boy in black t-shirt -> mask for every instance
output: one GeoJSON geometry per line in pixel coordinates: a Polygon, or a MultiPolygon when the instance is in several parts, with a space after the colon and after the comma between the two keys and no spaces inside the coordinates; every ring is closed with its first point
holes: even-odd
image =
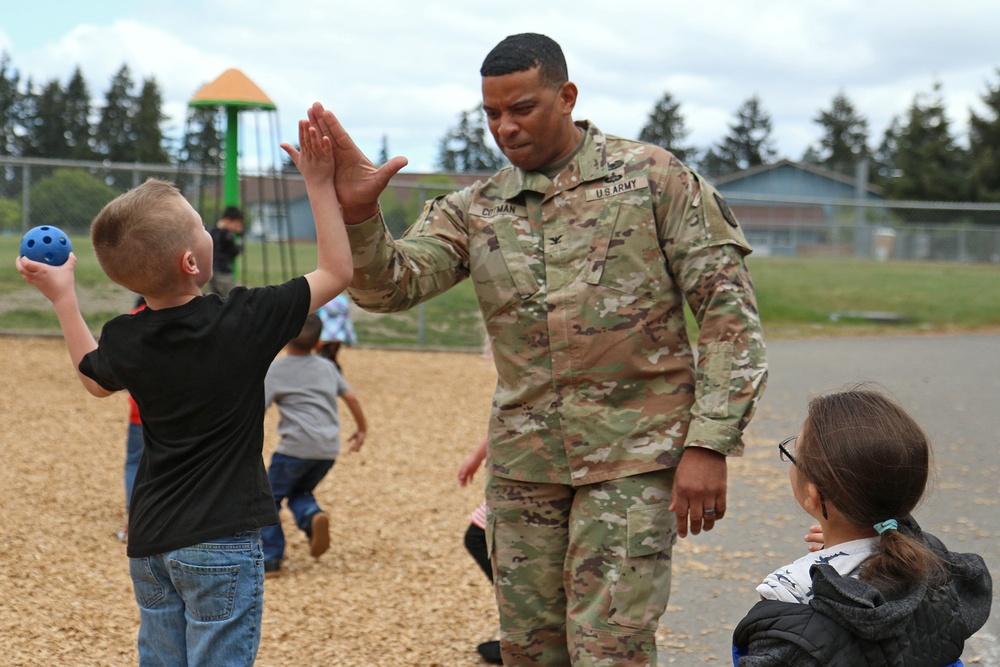
{"type": "Polygon", "coordinates": [[[254,663],[260,638],[263,596],[263,564],[258,529],[278,521],[262,458],[263,430],[263,385],[268,366],[285,344],[299,332],[307,314],[332,299],[348,285],[352,274],[351,256],[333,180],[334,164],[331,144],[304,121],[299,124],[300,151],[282,144],[304,176],[316,223],[318,247],[317,270],[281,285],[253,289],[237,288],[226,298],[200,293],[212,274],[212,240],[197,213],[172,184],[152,179],[110,202],[94,220],[91,231],[94,250],[105,273],[116,283],[144,296],[148,308],[107,322],[98,344],[82,319],[74,289],[75,255],[60,267],[18,258],[17,269],[53,303],[73,363],[85,388],[99,398],[126,389],[138,403],[145,445],[129,515],[128,553],[136,600],[140,607],[139,664],[245,665],[254,663]]]}

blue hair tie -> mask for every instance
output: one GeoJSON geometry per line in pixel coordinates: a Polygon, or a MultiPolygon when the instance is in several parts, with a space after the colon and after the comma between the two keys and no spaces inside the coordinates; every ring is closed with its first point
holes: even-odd
{"type": "Polygon", "coordinates": [[[898,530],[898,522],[894,519],[890,519],[873,525],[874,529],[878,532],[879,536],[888,530],[898,530]]]}

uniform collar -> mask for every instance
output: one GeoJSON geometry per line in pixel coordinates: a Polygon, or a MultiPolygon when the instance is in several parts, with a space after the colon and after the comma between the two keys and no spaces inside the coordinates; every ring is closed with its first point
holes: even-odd
{"type": "Polygon", "coordinates": [[[569,190],[582,183],[606,177],[609,173],[606,149],[606,137],[592,122],[584,120],[575,123],[584,133],[583,144],[572,161],[552,181],[540,172],[527,172],[515,166],[509,166],[500,171],[489,180],[481,192],[488,196],[497,196],[506,200],[513,199],[526,190],[544,195],[547,199],[562,191],[569,190]]]}

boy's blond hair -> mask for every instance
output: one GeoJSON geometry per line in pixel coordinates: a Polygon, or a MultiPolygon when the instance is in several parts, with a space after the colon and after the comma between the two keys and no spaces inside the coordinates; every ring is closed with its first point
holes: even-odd
{"type": "Polygon", "coordinates": [[[102,268],[111,280],[139,294],[156,296],[169,290],[175,284],[179,263],[179,255],[193,242],[191,226],[181,219],[183,197],[177,188],[169,181],[151,178],[143,184],[119,196],[106,205],[91,224],[91,238],[95,254],[102,268]]]}

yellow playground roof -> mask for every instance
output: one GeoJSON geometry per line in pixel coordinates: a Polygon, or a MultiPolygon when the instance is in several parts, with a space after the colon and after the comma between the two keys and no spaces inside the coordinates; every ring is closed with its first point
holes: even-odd
{"type": "Polygon", "coordinates": [[[189,101],[189,106],[195,107],[206,106],[231,106],[268,109],[276,109],[276,106],[264,92],[244,74],[237,69],[232,68],[225,71],[213,81],[202,86],[189,101]]]}

